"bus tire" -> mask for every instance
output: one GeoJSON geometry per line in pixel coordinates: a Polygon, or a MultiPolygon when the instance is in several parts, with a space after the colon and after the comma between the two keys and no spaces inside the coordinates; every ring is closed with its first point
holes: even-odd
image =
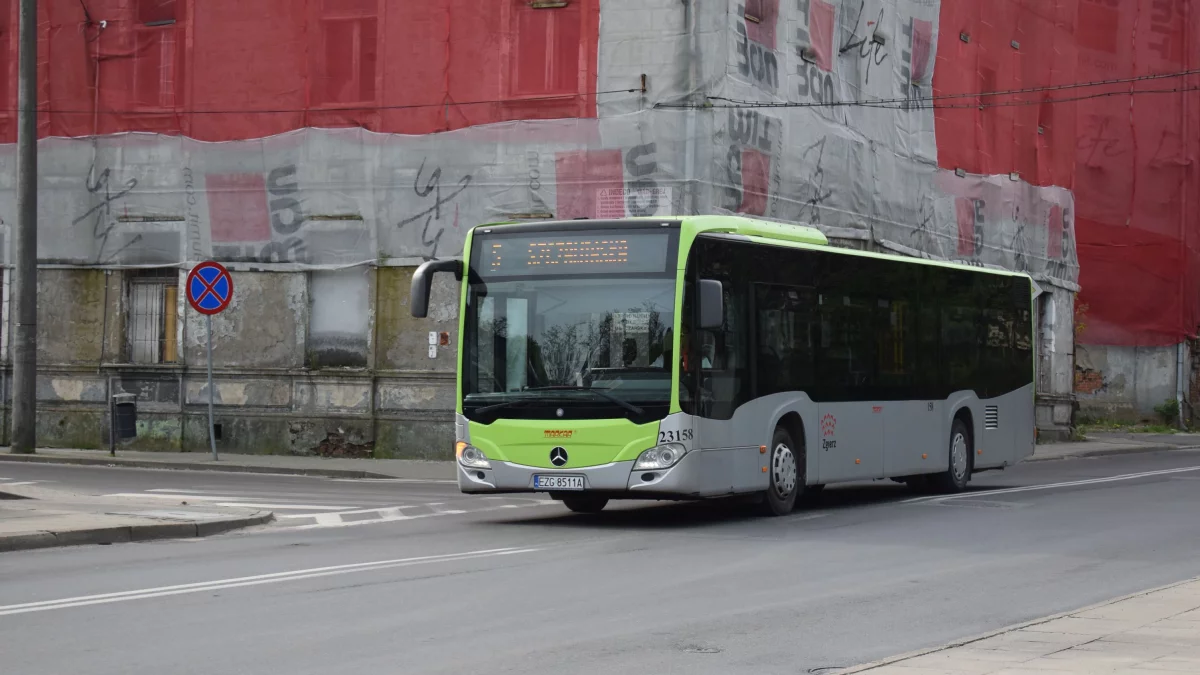
{"type": "Polygon", "coordinates": [[[604,509],[609,500],[606,498],[590,496],[564,496],[560,499],[566,507],[570,510],[577,513],[591,514],[598,513],[604,509]]]}
{"type": "Polygon", "coordinates": [[[966,488],[971,478],[974,450],[970,431],[965,421],[960,417],[954,420],[951,430],[948,452],[949,463],[946,471],[930,476],[930,484],[935,491],[945,494],[961,492],[966,488]]]}
{"type": "Polygon", "coordinates": [[[794,508],[799,493],[803,491],[805,478],[806,454],[803,446],[797,447],[786,428],[780,426],[775,429],[770,446],[768,458],[770,463],[768,467],[769,483],[768,488],[760,503],[760,510],[767,516],[781,516],[789,514],[794,508]]]}

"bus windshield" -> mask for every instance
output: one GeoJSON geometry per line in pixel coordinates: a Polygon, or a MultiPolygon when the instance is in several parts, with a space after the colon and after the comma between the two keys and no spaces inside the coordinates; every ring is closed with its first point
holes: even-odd
{"type": "Polygon", "coordinates": [[[464,412],[468,417],[548,418],[663,417],[669,404],[672,387],[672,324],[675,312],[674,262],[668,254],[675,232],[634,233],[619,234],[621,245],[643,245],[639,254],[600,262],[555,263],[577,250],[586,253],[619,240],[594,233],[573,237],[574,248],[563,247],[561,234],[545,237],[559,247],[549,252],[530,238],[486,238],[476,247],[486,252],[473,262],[467,300],[463,378],[464,412]],[[539,263],[531,269],[525,268],[525,259],[539,263]],[[662,241],[648,240],[647,233],[662,241]]]}

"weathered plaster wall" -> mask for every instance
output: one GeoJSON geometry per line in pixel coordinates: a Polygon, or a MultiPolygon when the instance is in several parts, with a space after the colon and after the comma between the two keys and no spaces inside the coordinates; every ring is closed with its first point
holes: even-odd
{"type": "Polygon", "coordinates": [[[121,301],[121,278],[119,274],[108,275],[101,269],[42,269],[38,275],[38,311],[37,338],[39,363],[56,364],[99,364],[104,350],[104,359],[109,360],[117,358],[121,351],[122,326],[111,318],[117,316],[121,301]],[[110,318],[105,338],[105,310],[110,318]],[[107,305],[105,294],[106,284],[108,288],[107,305]]]}
{"type": "MultiPolygon", "coordinates": [[[[234,298],[229,308],[212,318],[214,367],[267,368],[304,368],[305,342],[309,312],[307,275],[302,272],[233,272],[234,298]]],[[[187,364],[201,367],[206,363],[206,338],[205,317],[190,310],[185,313],[184,359],[187,364]]]]}
{"type": "MultiPolygon", "coordinates": [[[[457,350],[457,283],[452,279],[437,279],[429,320],[414,320],[407,311],[412,269],[359,267],[331,272],[234,271],[235,300],[226,312],[214,317],[214,421],[220,428],[217,448],[223,452],[438,458],[449,457],[457,350]],[[429,358],[429,331],[439,333],[436,357],[429,358]]],[[[111,393],[130,392],[138,397],[138,438],[123,446],[132,449],[208,452],[204,317],[184,309],[181,361],[175,364],[125,365],[122,273],[97,270],[42,270],[40,317],[39,442],[50,447],[108,447],[108,401],[111,393]],[[108,278],[109,302],[104,303],[104,282],[108,278]],[[101,340],[107,314],[108,340],[101,340]]]]}
{"type": "Polygon", "coordinates": [[[1154,407],[1176,397],[1177,347],[1131,347],[1078,345],[1075,366],[1075,391],[1082,412],[1088,417],[1124,420],[1155,419],[1154,407]]]}
{"type": "Polygon", "coordinates": [[[435,274],[427,319],[415,319],[410,315],[409,300],[413,268],[388,267],[379,269],[380,285],[378,330],[379,354],[378,367],[383,370],[411,371],[454,372],[457,364],[459,283],[450,274],[435,274]],[[431,359],[428,354],[430,332],[449,333],[449,346],[438,346],[436,357],[431,359]]]}
{"type": "Polygon", "coordinates": [[[1038,300],[1038,316],[1035,323],[1038,332],[1037,389],[1035,419],[1040,441],[1062,441],[1069,439],[1074,421],[1073,365],[1075,357],[1074,328],[1072,321],[1074,314],[1074,294],[1066,290],[1051,286],[1045,286],[1038,300]]]}

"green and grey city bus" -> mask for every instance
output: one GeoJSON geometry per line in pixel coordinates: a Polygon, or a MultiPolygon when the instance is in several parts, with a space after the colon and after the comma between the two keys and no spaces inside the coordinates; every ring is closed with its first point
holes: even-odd
{"type": "Polygon", "coordinates": [[[834,247],[814,228],[726,216],[485,224],[468,233],[462,259],[428,261],[413,274],[412,316],[426,316],[433,273],[452,272],[462,281],[455,426],[458,485],[467,494],[546,492],[576,512],[598,512],[612,499],[700,499],[742,494],[752,496],[768,514],[787,514],[800,496],[833,483],[888,478],[940,492],[962,491],[974,472],[1014,465],[1033,452],[1035,359],[1032,317],[1037,285],[1025,274],[834,247]]]}

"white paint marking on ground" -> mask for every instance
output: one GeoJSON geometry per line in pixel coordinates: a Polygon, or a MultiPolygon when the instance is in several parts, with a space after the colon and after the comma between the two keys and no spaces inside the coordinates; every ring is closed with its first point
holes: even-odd
{"type": "Polygon", "coordinates": [[[13,487],[29,485],[33,485],[43,481],[23,481],[21,482],[0,483],[0,487],[13,487]]]}
{"type": "Polygon", "coordinates": [[[457,484],[457,480],[437,479],[415,479],[393,478],[365,478],[361,479],[355,478],[332,478],[331,482],[364,483],[379,483],[436,484],[457,484]]]}
{"type": "Polygon", "coordinates": [[[172,494],[128,493],[115,493],[104,495],[104,497],[125,498],[144,498],[178,500],[187,500],[201,502],[207,501],[209,502],[232,501],[238,500],[238,497],[230,496],[211,496],[187,494],[172,494]]]}
{"type": "MultiPolygon", "coordinates": [[[[328,515],[334,515],[339,516],[365,514],[375,513],[394,509],[411,508],[422,506],[421,504],[412,504],[403,506],[394,506],[354,509],[353,507],[342,507],[349,510],[341,510],[328,515]]],[[[311,515],[291,514],[285,514],[278,517],[281,518],[299,518],[312,517],[311,515]]]]}
{"type": "Polygon", "coordinates": [[[1200,471],[1200,466],[1152,471],[1092,479],[991,490],[967,492],[946,496],[939,496],[919,497],[906,500],[900,503],[912,503],[974,498],[1023,492],[1091,485],[1131,480],[1142,478],[1190,472],[1200,471]]]}
{"type": "Polygon", "coordinates": [[[418,565],[451,562],[531,553],[543,550],[539,548],[501,548],[431,556],[426,556],[322,567],[203,582],[36,602],[0,606],[0,616],[64,609],[209,591],[309,579],[358,572],[376,571],[418,565]]]}
{"type": "Polygon", "coordinates": [[[250,502],[217,502],[218,506],[282,510],[334,511],[341,511],[353,508],[352,506],[324,505],[284,504],[270,504],[250,502]]]}
{"type": "Polygon", "coordinates": [[[277,532],[340,527],[355,527],[452,515],[485,513],[517,508],[555,504],[557,502],[549,501],[539,503],[522,505],[501,505],[469,511],[451,510],[444,510],[427,513],[411,515],[404,514],[401,509],[410,507],[395,507],[373,510],[361,510],[353,513],[368,513],[377,511],[381,514],[378,518],[348,521],[341,521],[342,513],[336,513],[313,515],[306,515],[286,514],[277,517],[281,519],[308,518],[317,520],[314,524],[309,524],[276,529],[277,532]],[[322,517],[326,517],[326,522],[322,522],[322,517]]]}
{"type": "MultiPolygon", "coordinates": [[[[149,489],[144,492],[157,493],[161,493],[180,494],[180,489],[176,488],[171,488],[167,489],[149,489]]],[[[211,493],[216,492],[213,490],[199,489],[187,488],[186,491],[190,494],[194,493],[199,494],[211,493]]]]}

